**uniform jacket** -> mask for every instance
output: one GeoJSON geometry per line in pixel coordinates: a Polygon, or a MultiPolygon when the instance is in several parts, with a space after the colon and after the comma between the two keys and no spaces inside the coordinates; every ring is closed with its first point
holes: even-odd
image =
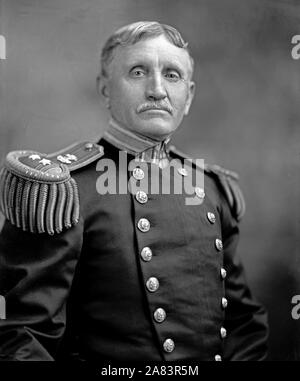
{"type": "MultiPolygon", "coordinates": [[[[266,358],[267,342],[267,323],[265,310],[253,298],[247,285],[237,248],[239,234],[238,217],[228,194],[222,185],[221,177],[212,171],[203,171],[205,192],[201,205],[186,205],[184,194],[147,194],[147,200],[138,200],[136,194],[98,194],[99,175],[99,163],[105,159],[110,159],[117,164],[117,179],[124,174],[124,169],[118,166],[119,150],[104,140],[100,140],[105,155],[71,172],[77,185],[79,201],[78,220],[54,234],[34,232],[21,229],[13,219],[7,218],[0,236],[0,294],[6,298],[6,320],[0,320],[0,359],[5,360],[53,360],[70,359],[93,360],[226,360],[262,360],[266,358]],[[144,217],[149,225],[140,222],[144,217]]],[[[172,178],[185,177],[174,171],[172,178]]],[[[192,171],[200,170],[193,165],[192,171]]]]}

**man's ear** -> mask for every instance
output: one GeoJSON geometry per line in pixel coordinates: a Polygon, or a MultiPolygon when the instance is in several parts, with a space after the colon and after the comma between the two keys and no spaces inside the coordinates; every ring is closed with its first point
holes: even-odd
{"type": "Polygon", "coordinates": [[[105,103],[107,108],[110,108],[110,101],[109,92],[108,81],[108,77],[101,75],[100,74],[97,78],[97,90],[99,95],[101,96],[105,103]]]}
{"type": "Polygon", "coordinates": [[[184,112],[184,115],[188,115],[190,107],[192,103],[194,97],[195,91],[195,86],[196,86],[194,82],[192,81],[190,81],[189,86],[188,96],[187,99],[184,112]]]}

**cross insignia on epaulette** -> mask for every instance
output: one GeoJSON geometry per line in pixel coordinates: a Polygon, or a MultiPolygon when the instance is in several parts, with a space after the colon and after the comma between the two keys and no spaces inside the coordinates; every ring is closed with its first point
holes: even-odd
{"type": "Polygon", "coordinates": [[[71,161],[76,161],[78,160],[76,156],[72,154],[68,154],[64,155],[59,155],[57,156],[57,160],[65,164],[70,164],[73,162],[71,161]]]}
{"type": "Polygon", "coordinates": [[[48,165],[51,164],[51,161],[45,158],[42,159],[38,162],[42,164],[44,165],[48,165]]]}
{"type": "Polygon", "coordinates": [[[35,160],[40,160],[41,159],[40,155],[37,154],[33,154],[29,156],[30,159],[35,160]]]}

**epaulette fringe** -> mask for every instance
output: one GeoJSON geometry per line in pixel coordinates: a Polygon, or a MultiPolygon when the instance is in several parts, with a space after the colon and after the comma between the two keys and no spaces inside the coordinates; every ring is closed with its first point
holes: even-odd
{"type": "Polygon", "coordinates": [[[74,179],[72,179],[66,166],[62,165],[56,168],[52,165],[52,173],[58,173],[50,175],[48,172],[39,172],[33,169],[29,169],[26,165],[19,162],[19,159],[24,152],[20,151],[16,151],[8,154],[5,164],[0,173],[0,208],[4,215],[12,224],[25,231],[36,233],[47,233],[51,235],[59,233],[65,228],[69,228],[79,222],[79,199],[77,186],[74,179]]]}

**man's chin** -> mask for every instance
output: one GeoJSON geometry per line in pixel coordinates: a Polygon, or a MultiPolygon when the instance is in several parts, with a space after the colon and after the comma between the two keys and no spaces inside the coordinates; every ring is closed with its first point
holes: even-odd
{"type": "Polygon", "coordinates": [[[150,123],[142,123],[139,129],[139,132],[143,135],[159,141],[163,140],[173,133],[176,130],[171,126],[163,121],[153,121],[150,123]]]}

